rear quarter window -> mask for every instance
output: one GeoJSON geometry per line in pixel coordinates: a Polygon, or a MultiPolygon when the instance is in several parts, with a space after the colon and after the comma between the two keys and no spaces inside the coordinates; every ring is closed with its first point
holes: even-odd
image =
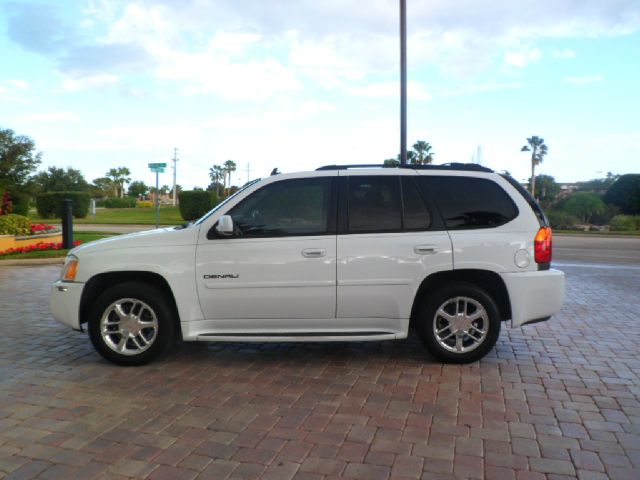
{"type": "Polygon", "coordinates": [[[447,229],[453,230],[468,229],[493,228],[507,223],[518,216],[518,211],[517,207],[508,194],[496,183],[488,179],[456,176],[422,176],[418,181],[425,194],[430,196],[434,200],[442,215],[447,229]]]}

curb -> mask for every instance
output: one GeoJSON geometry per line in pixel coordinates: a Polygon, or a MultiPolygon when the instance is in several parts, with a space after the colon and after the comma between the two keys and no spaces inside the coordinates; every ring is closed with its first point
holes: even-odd
{"type": "Polygon", "coordinates": [[[31,259],[16,259],[0,260],[0,267],[7,266],[30,266],[49,265],[64,264],[65,257],[55,257],[51,258],[31,259]]]}

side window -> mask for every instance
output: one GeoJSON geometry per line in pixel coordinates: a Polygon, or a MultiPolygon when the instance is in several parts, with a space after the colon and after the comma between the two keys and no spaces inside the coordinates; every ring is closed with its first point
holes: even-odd
{"type": "Polygon", "coordinates": [[[330,233],[329,218],[332,178],[318,178],[286,180],[268,185],[255,192],[232,209],[228,213],[240,229],[243,235],[251,237],[317,235],[330,233]]]}
{"type": "Polygon", "coordinates": [[[431,217],[426,205],[417,188],[414,178],[410,177],[402,177],[403,202],[404,222],[404,228],[407,230],[427,230],[431,225],[431,217]]]}
{"type": "Polygon", "coordinates": [[[350,176],[348,184],[348,231],[354,233],[400,231],[402,227],[402,218],[400,192],[398,177],[376,176],[350,176]]]}
{"type": "Polygon", "coordinates": [[[489,179],[454,176],[433,176],[421,176],[418,181],[421,187],[426,189],[437,204],[444,219],[447,229],[466,229],[489,228],[500,226],[514,219],[518,214],[518,209],[509,196],[499,185],[489,179]]]}

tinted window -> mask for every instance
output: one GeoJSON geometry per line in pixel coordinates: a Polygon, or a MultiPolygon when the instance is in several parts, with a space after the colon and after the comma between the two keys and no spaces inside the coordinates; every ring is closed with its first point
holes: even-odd
{"type": "Polygon", "coordinates": [[[242,232],[243,236],[277,236],[325,234],[329,232],[329,209],[330,205],[332,178],[316,178],[313,179],[286,180],[267,185],[254,193],[231,210],[229,213],[242,232]]]}
{"type": "Polygon", "coordinates": [[[436,202],[442,214],[448,229],[466,229],[495,227],[506,223],[515,218],[518,214],[517,208],[506,192],[493,181],[478,178],[437,176],[419,177],[420,186],[424,187],[436,202]]]}
{"type": "Polygon", "coordinates": [[[374,176],[355,176],[349,178],[348,201],[348,228],[350,232],[378,232],[399,231],[402,227],[402,220],[399,182],[397,177],[374,176]]]}
{"type": "Polygon", "coordinates": [[[431,223],[431,218],[428,210],[418,190],[415,182],[413,178],[403,177],[402,180],[404,221],[404,228],[408,230],[423,230],[428,229],[431,223]]]}

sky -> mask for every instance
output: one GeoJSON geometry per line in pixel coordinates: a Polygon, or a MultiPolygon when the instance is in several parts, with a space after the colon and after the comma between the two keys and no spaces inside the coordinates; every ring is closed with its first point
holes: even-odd
{"type": "MultiPolygon", "coordinates": [[[[209,185],[208,169],[231,159],[239,166],[231,181],[238,186],[253,178],[268,176],[275,166],[282,172],[310,170],[326,164],[379,163],[398,154],[400,147],[399,78],[399,1],[383,0],[0,0],[0,126],[32,138],[43,155],[40,171],[50,166],[77,168],[90,181],[121,165],[130,168],[132,180],[156,183],[147,163],[167,163],[169,167],[160,177],[160,184],[172,185],[171,160],[177,147],[177,183],[187,189],[209,185]]],[[[422,139],[432,144],[436,163],[477,161],[498,171],[506,170],[522,182],[530,173],[530,155],[519,150],[533,134],[545,139],[549,152],[536,172],[553,176],[561,183],[640,171],[640,0],[407,0],[408,34],[408,145],[422,139]]]]}

